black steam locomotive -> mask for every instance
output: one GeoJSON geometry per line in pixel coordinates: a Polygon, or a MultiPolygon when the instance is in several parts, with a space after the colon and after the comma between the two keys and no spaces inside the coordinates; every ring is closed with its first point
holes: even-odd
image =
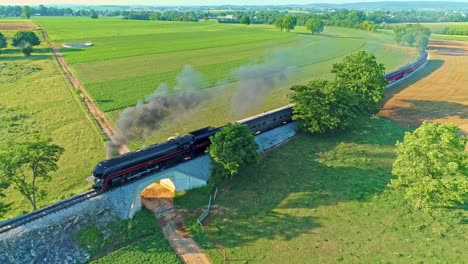
{"type": "MultiPolygon", "coordinates": [[[[204,154],[207,148],[211,143],[209,137],[221,130],[221,128],[206,127],[202,129],[191,132],[184,136],[169,140],[163,143],[150,146],[146,148],[132,152],[127,153],[118,157],[99,162],[92,172],[95,179],[93,188],[98,191],[102,192],[108,189],[145,176],[149,174],[174,165],[194,157],[204,154]]],[[[292,113],[292,104],[252,117],[236,122],[247,125],[250,131],[257,134],[280,126],[291,121],[292,113]]]]}
{"type": "MultiPolygon", "coordinates": [[[[202,129],[191,132],[184,136],[176,138],[160,144],[150,146],[146,148],[125,154],[115,158],[99,162],[92,172],[95,179],[93,189],[101,192],[129,181],[143,177],[149,174],[174,165],[189,159],[203,154],[211,143],[209,137],[221,130],[221,128],[206,127],[202,129]]],[[[238,123],[247,125],[251,132],[257,134],[280,126],[291,121],[292,115],[292,105],[288,105],[256,116],[237,121],[238,123]]],[[[418,68],[427,61],[427,52],[425,51],[413,62],[385,75],[388,83],[391,83],[404,77],[418,68]]]]}

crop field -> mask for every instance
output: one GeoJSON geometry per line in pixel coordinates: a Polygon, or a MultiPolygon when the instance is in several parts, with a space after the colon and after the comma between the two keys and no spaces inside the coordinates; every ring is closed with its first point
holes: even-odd
{"type": "MultiPolygon", "coordinates": [[[[361,117],[349,132],[323,136],[301,134],[287,143],[265,154],[257,165],[242,170],[232,182],[220,188],[212,213],[205,223],[205,234],[195,228],[196,239],[214,263],[464,263],[468,257],[468,226],[465,222],[468,212],[462,209],[433,211],[432,216],[419,212],[410,212],[397,197],[386,191],[386,186],[391,177],[391,168],[394,158],[394,145],[397,140],[401,140],[407,128],[389,120],[375,117],[361,117]]],[[[194,190],[177,199],[176,204],[181,207],[204,208],[209,198],[200,191],[194,190]]]]}
{"type": "MultiPolygon", "coordinates": [[[[59,170],[51,174],[52,181],[48,182],[39,181],[40,188],[48,193],[38,204],[41,207],[89,189],[91,184],[85,181],[97,161],[105,157],[105,151],[100,133],[85,111],[76,94],[71,90],[53,59],[52,54],[45,44],[42,44],[36,48],[31,57],[24,57],[20,50],[10,46],[2,50],[0,57],[0,150],[8,147],[11,142],[18,142],[36,133],[53,139],[53,143],[62,146],[65,150],[58,163],[59,170]]],[[[6,198],[1,198],[3,203],[10,204],[10,208],[3,219],[9,218],[31,210],[31,204],[11,187],[5,191],[6,198]]],[[[3,30],[1,32],[9,38],[13,35],[16,30],[3,30]]],[[[24,24],[19,20],[10,20],[8,24],[24,24]]],[[[21,25],[21,28],[33,27],[29,24],[21,25]]],[[[0,28],[5,28],[2,20],[0,20],[0,28]]]]}
{"type": "Polygon", "coordinates": [[[380,62],[384,63],[389,71],[410,61],[416,57],[416,50],[396,46],[391,36],[339,28],[327,28],[323,34],[316,36],[306,33],[304,28],[298,27],[293,33],[282,32],[269,25],[252,25],[248,26],[208,23],[196,23],[124,20],[112,18],[94,20],[86,18],[54,18],[36,17],[35,20],[46,29],[51,39],[57,43],[91,41],[94,47],[79,49],[61,49],[65,58],[97,103],[111,121],[115,121],[124,108],[132,106],[153,92],[163,82],[174,85],[176,77],[184,65],[191,65],[205,77],[210,97],[197,108],[177,120],[163,123],[161,134],[169,135],[173,131],[182,132],[208,125],[220,125],[232,120],[286,104],[288,88],[292,84],[304,82],[316,77],[328,77],[331,65],[357,49],[363,49],[375,53],[380,62]],[[268,61],[274,54],[281,54],[287,58],[283,63],[294,68],[287,84],[269,92],[262,104],[243,111],[241,116],[234,112],[231,99],[236,93],[237,80],[233,75],[233,71],[247,65],[268,61]],[[198,120],[194,124],[195,115],[198,120]]]}
{"type": "Polygon", "coordinates": [[[442,123],[450,122],[458,125],[463,132],[468,136],[468,46],[468,42],[435,40],[431,40],[429,48],[430,59],[428,63],[425,67],[405,81],[390,89],[381,111],[379,115],[394,119],[399,122],[413,126],[417,126],[423,121],[427,120],[442,123]]]}

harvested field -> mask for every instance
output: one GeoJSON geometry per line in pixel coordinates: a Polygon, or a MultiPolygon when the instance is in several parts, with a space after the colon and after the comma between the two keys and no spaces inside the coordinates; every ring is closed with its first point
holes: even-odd
{"type": "Polygon", "coordinates": [[[20,23],[12,22],[10,23],[0,23],[0,30],[32,30],[37,28],[37,26],[35,24],[31,23],[20,23]]]}
{"type": "Polygon", "coordinates": [[[430,59],[427,65],[417,73],[406,80],[390,89],[382,109],[378,115],[393,119],[404,124],[417,126],[424,121],[433,121],[441,123],[453,123],[459,126],[464,134],[468,134],[468,42],[440,40],[432,40],[430,43],[430,59]]]}

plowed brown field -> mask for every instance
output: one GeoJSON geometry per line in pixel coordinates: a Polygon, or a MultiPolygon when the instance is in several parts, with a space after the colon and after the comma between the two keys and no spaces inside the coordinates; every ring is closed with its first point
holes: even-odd
{"type": "Polygon", "coordinates": [[[389,89],[382,108],[378,115],[390,118],[404,124],[417,126],[425,120],[443,123],[449,122],[458,125],[464,134],[468,135],[468,42],[454,41],[432,40],[430,43],[430,59],[425,67],[406,80],[389,89]]]}
{"type": "Polygon", "coordinates": [[[38,27],[35,24],[31,23],[17,23],[11,22],[13,23],[0,23],[0,30],[32,30],[38,27]]]}

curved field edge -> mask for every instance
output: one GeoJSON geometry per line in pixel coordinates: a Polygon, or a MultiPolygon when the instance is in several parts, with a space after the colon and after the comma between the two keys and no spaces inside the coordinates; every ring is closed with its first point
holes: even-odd
{"type": "MultiPolygon", "coordinates": [[[[462,222],[468,215],[463,208],[452,210],[434,210],[431,215],[408,211],[394,194],[386,191],[386,185],[391,178],[391,166],[394,159],[394,145],[396,140],[401,140],[407,128],[389,120],[373,117],[362,117],[355,124],[352,130],[334,135],[320,136],[301,133],[294,139],[263,156],[259,164],[242,170],[233,182],[220,188],[211,215],[205,222],[204,232],[191,228],[197,240],[214,263],[221,263],[225,260],[252,263],[336,263],[379,263],[383,262],[400,263],[414,262],[449,263],[462,263],[468,256],[466,251],[468,226],[462,222]]],[[[206,192],[194,190],[175,200],[177,207],[204,208],[208,200],[206,192]]]]}
{"type": "Polygon", "coordinates": [[[450,122],[458,125],[463,133],[468,134],[468,91],[467,87],[468,79],[468,42],[441,40],[431,40],[429,44],[429,53],[430,59],[425,67],[404,81],[389,89],[386,98],[379,115],[395,120],[403,124],[410,125],[414,127],[418,126],[424,121],[430,121],[442,123],[450,122]]]}
{"type": "MultiPolygon", "coordinates": [[[[66,81],[53,58],[50,49],[44,44],[36,47],[31,57],[25,58],[19,49],[8,46],[0,55],[0,63],[5,64],[1,71],[8,71],[8,74],[0,74],[0,91],[2,114],[2,125],[0,125],[0,132],[2,136],[0,140],[1,145],[6,146],[13,141],[19,141],[28,136],[28,131],[38,131],[42,136],[51,137],[54,143],[63,147],[65,151],[58,163],[59,170],[51,174],[51,182],[38,182],[41,189],[46,191],[46,196],[38,202],[39,207],[44,206],[89,189],[91,184],[86,181],[86,177],[90,175],[93,167],[97,162],[105,157],[105,151],[103,141],[99,131],[86,112],[78,97],[66,81]]],[[[4,216],[5,220],[31,210],[30,203],[11,187],[5,191],[6,197],[1,201],[11,205],[8,211],[4,216]]],[[[7,37],[11,37],[15,31],[2,31],[7,37]]]]}

